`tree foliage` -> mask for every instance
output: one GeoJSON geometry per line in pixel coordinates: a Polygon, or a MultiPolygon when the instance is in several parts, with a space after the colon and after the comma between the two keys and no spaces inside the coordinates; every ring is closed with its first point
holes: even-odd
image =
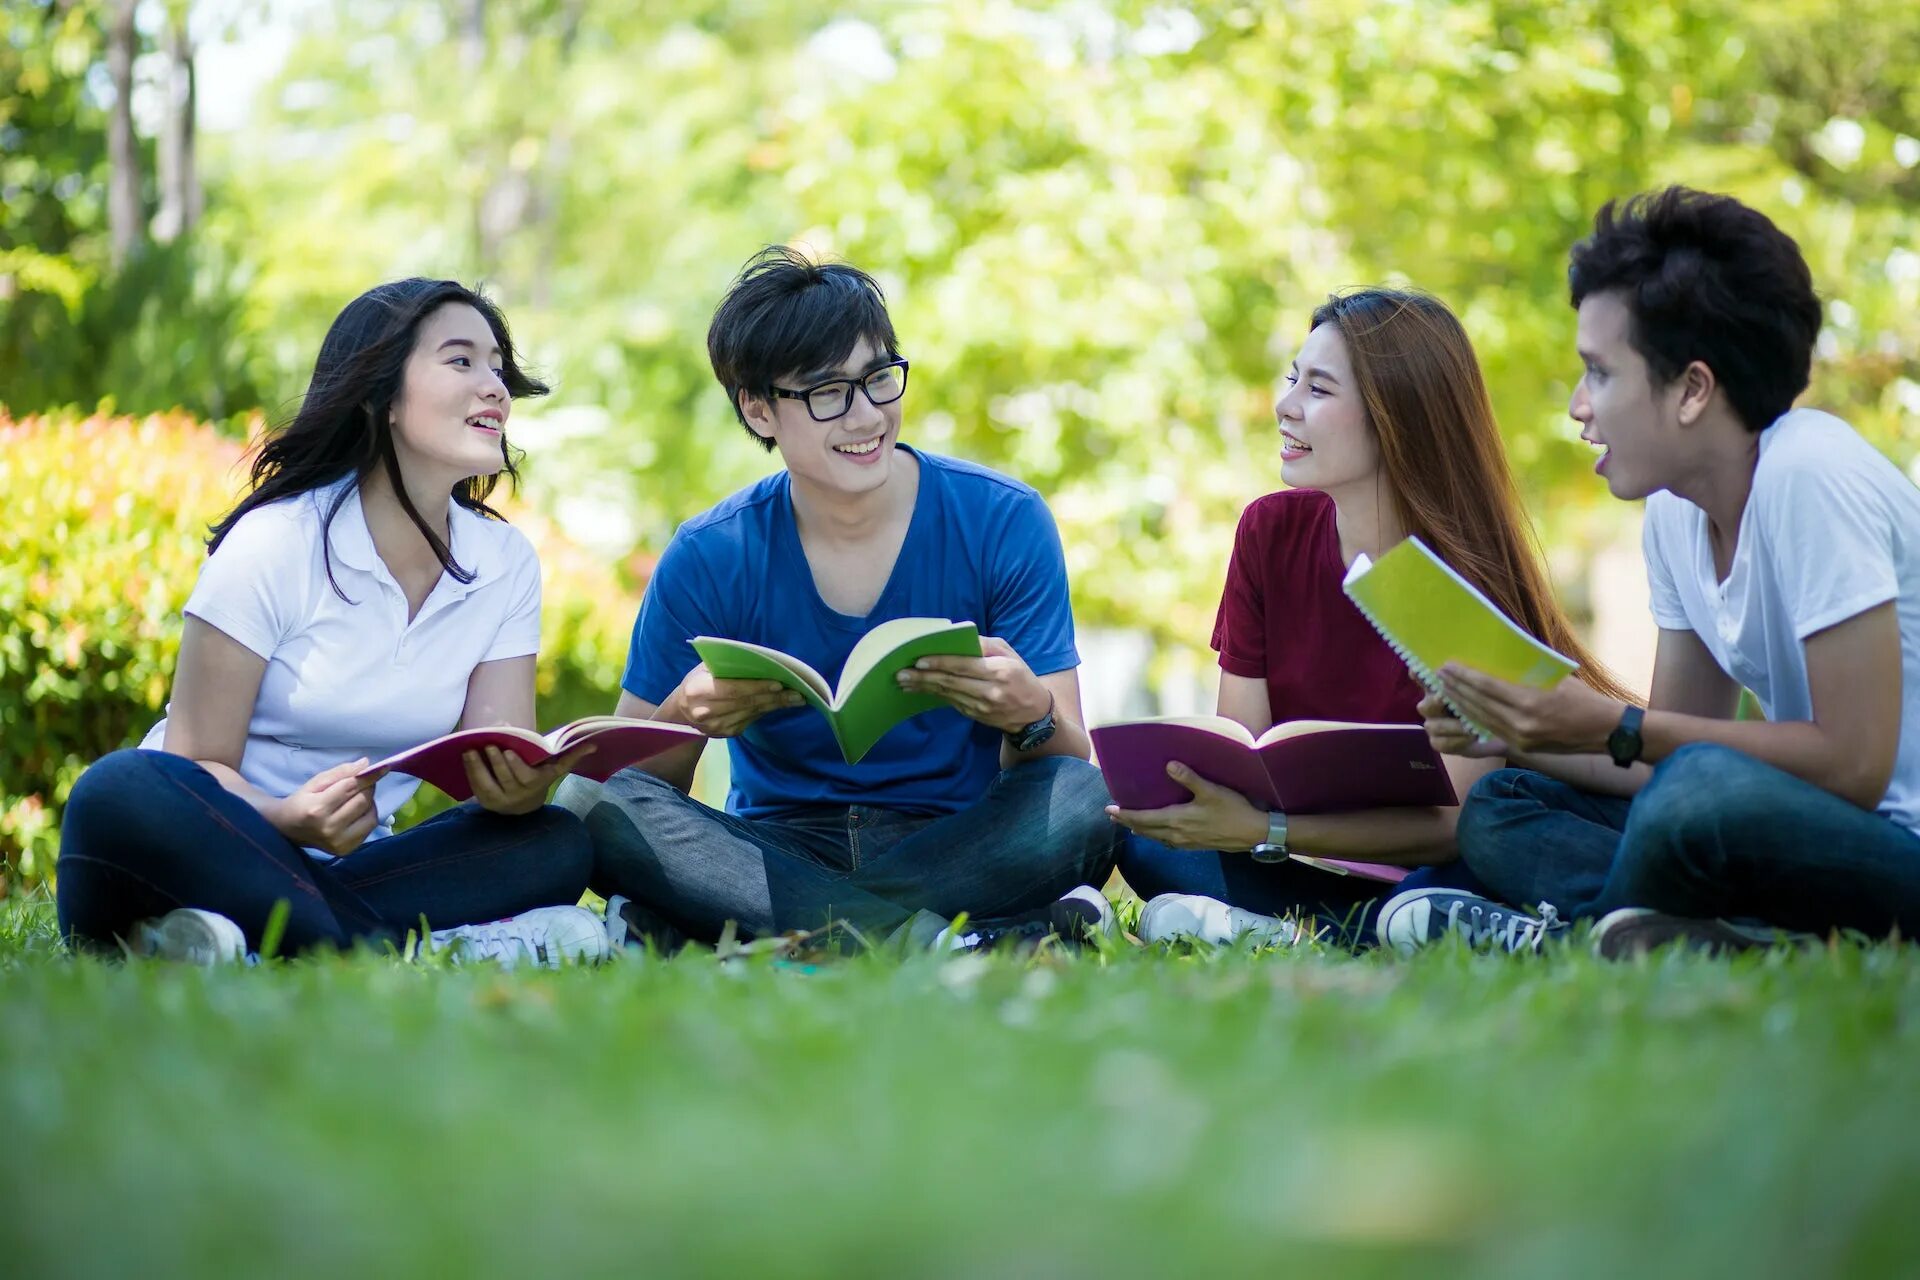
{"type": "Polygon", "coordinates": [[[704,364],[704,323],[733,270],[761,243],[798,241],[870,268],[887,286],[914,370],[909,438],[1007,469],[1047,491],[1063,524],[1082,618],[1146,626],[1189,642],[1205,635],[1234,513],[1279,480],[1269,418],[1272,388],[1316,301],[1332,288],[1387,280],[1428,287],[1461,311],[1482,355],[1523,484],[1550,530],[1571,531],[1595,491],[1564,408],[1574,374],[1564,258],[1602,200],[1672,180],[1734,192],[1765,209],[1805,244],[1830,311],[1814,393],[1906,464],[1920,419],[1920,10],[1889,0],[1671,6],[1579,0],[1368,0],[1349,6],[994,0],[819,7],[785,0],[667,0],[639,7],[575,0],[345,1],[293,9],[304,30],[246,128],[202,141],[209,209],[180,278],[119,286],[185,322],[86,329],[86,297],[102,296],[103,106],[89,87],[99,42],[69,4],[12,6],[0,54],[22,68],[0,101],[0,128],[35,145],[6,151],[7,214],[0,226],[4,392],[17,409],[111,394],[129,409],[178,402],[219,413],[296,392],[325,323],[353,292],[380,278],[430,271],[488,283],[560,391],[525,421],[535,489],[569,526],[617,554],[656,553],[675,523],[769,465],[741,435],[704,364]],[[21,40],[36,20],[59,38],[21,40]]]}

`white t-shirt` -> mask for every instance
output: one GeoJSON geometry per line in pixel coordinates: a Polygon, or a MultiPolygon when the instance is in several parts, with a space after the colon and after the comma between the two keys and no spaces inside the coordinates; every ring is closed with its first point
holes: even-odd
{"type": "MultiPolygon", "coordinates": [[[[325,769],[362,756],[379,759],[453,730],[464,709],[470,673],[482,662],[536,654],[539,647],[541,575],[535,550],[519,530],[452,505],[449,546],[455,563],[475,575],[469,584],[443,574],[410,624],[404,593],[374,549],[356,486],[350,481],[258,507],[236,523],[205,563],[184,609],[267,661],[238,772],[261,791],[284,797],[325,769]],[[325,512],[342,489],[349,490],[329,530],[332,576],[347,599],[334,591],[322,558],[321,529],[325,512]]],[[[390,774],[376,783],[377,836],[389,835],[392,816],[420,784],[408,775],[390,774]]],[[[164,717],[140,744],[158,750],[164,741],[164,717]]]]}
{"type": "Polygon", "coordinates": [[[1902,650],[1901,725],[1894,773],[1878,812],[1920,833],[1920,489],[1842,420],[1815,410],[1796,408],[1761,433],[1760,452],[1729,573],[1723,583],[1716,574],[1704,511],[1668,491],[1648,498],[1642,535],[1653,616],[1662,629],[1695,631],[1726,673],[1753,691],[1770,721],[1810,721],[1814,716],[1803,644],[1808,636],[1895,599],[1902,650]]]}

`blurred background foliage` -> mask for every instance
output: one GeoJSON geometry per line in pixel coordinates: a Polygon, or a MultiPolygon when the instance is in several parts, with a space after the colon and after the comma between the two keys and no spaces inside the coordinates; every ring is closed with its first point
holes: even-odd
{"type": "MultiPolygon", "coordinates": [[[[298,395],[324,327],[348,298],[377,280],[422,272],[484,283],[557,393],[516,417],[516,440],[530,451],[528,517],[551,519],[599,577],[577,603],[550,588],[548,607],[604,614],[555,670],[610,692],[638,586],[676,523],[772,465],[738,430],[704,362],[705,321],[735,269],[759,244],[792,241],[869,268],[884,282],[914,371],[908,438],[1005,469],[1046,491],[1063,526],[1082,623],[1143,630],[1165,647],[1204,644],[1238,508],[1279,483],[1269,405],[1311,307],[1333,288],[1386,281],[1429,288],[1460,311],[1479,348],[1524,489],[1576,600],[1581,546],[1611,527],[1564,406],[1575,374],[1564,258],[1602,200],[1673,180],[1735,193],[1764,209],[1804,244],[1829,311],[1811,400],[1842,413],[1905,467],[1920,448],[1920,7],[1901,0],[1655,3],[1360,0],[1346,6],[1112,1],[792,4],[784,0],[269,0],[0,0],[0,388],[10,453],[47,431],[46,466],[74,468],[89,492],[120,494],[170,483],[140,448],[101,450],[98,412],[185,411],[236,442],[298,395]]],[[[186,490],[144,554],[183,600],[208,507],[186,490]]],[[[26,582],[68,553],[43,530],[7,519],[0,560],[26,582]]],[[[46,683],[32,673],[0,685],[0,724],[40,724],[46,683]]],[[[32,649],[12,600],[0,601],[0,661],[71,649],[73,632],[32,649]]],[[[3,791],[51,794],[51,781],[6,737],[3,791]]],[[[28,483],[16,462],[5,474],[7,506],[28,483]]],[[[117,724],[134,734],[152,699],[117,724]]]]}
{"type": "MultiPolygon", "coordinates": [[[[164,708],[182,625],[181,613],[198,571],[208,526],[234,504],[244,480],[240,442],[183,414],[9,419],[0,415],[0,561],[0,774],[0,870],[29,883],[46,878],[56,857],[59,813],[73,784],[90,761],[143,736],[164,708]]],[[[533,539],[542,561],[546,596],[537,679],[543,724],[603,712],[619,674],[630,620],[608,605],[625,600],[628,591],[601,559],[567,542],[547,518],[502,493],[496,506],[533,539]]],[[[414,817],[438,807],[428,795],[414,806],[414,817]]]]}

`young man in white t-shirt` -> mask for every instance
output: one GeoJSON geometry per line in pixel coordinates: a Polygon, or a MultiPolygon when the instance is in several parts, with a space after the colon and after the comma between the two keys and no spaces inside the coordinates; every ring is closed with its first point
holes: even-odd
{"type": "Polygon", "coordinates": [[[1674,939],[1725,950],[1760,944],[1786,931],[1920,933],[1920,490],[1841,420],[1791,403],[1805,389],[1822,312],[1799,247],[1764,216],[1728,197],[1672,188],[1601,209],[1593,235],[1573,250],[1570,279],[1584,373],[1569,406],[1615,497],[1647,500],[1644,545],[1659,641],[1648,709],[1609,700],[1576,679],[1539,692],[1451,666],[1442,673],[1449,700],[1502,739],[1476,745],[1437,697],[1423,703],[1430,735],[1443,752],[1505,754],[1511,764],[1473,787],[1457,828],[1461,856],[1506,903],[1541,904],[1538,917],[1450,890],[1415,891],[1388,904],[1379,926],[1383,942],[1407,949],[1456,929],[1525,945],[1554,930],[1559,919],[1596,918],[1600,953],[1623,956],[1674,939]],[[1735,719],[1742,686],[1753,692],[1766,719],[1735,719]]]}

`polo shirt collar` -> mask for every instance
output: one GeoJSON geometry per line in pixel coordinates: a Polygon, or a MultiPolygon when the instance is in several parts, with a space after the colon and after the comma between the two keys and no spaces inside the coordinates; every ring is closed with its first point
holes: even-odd
{"type": "MultiPolygon", "coordinates": [[[[391,580],[391,576],[377,553],[366,520],[357,481],[350,479],[314,492],[322,520],[343,488],[347,491],[327,533],[332,553],[340,562],[356,570],[391,580]]],[[[488,544],[477,525],[485,519],[456,503],[451,504],[449,524],[450,535],[449,550],[455,563],[474,575],[472,582],[462,582],[445,574],[434,589],[460,598],[487,582],[493,566],[487,554],[488,544]]]]}

